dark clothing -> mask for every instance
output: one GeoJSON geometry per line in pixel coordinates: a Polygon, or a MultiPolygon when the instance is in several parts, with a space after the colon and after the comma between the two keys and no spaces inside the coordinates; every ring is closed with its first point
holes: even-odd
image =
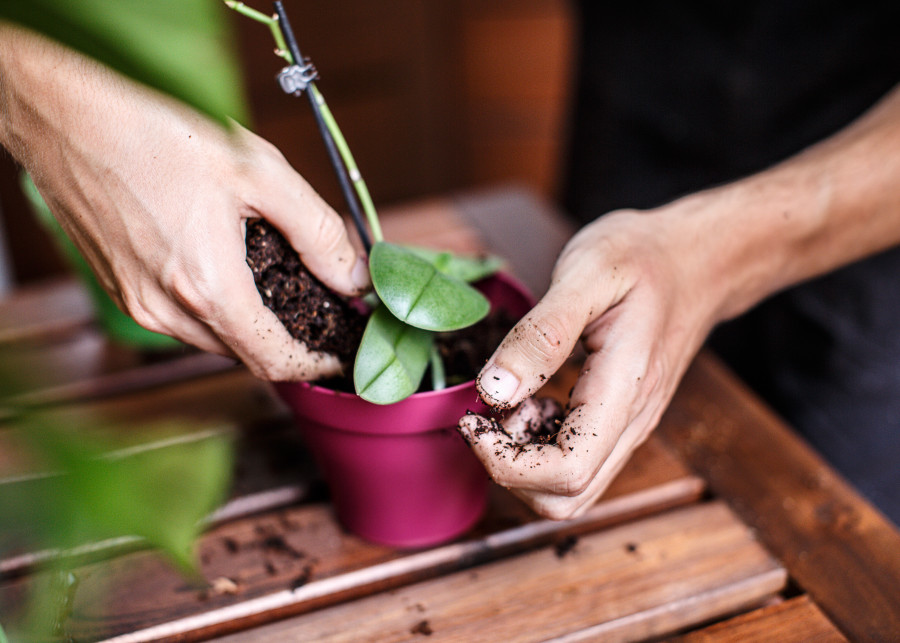
{"type": "MultiPolygon", "coordinates": [[[[687,193],[759,171],[844,127],[900,81],[900,4],[893,2],[852,2],[772,1],[725,3],[709,1],[604,3],[587,0],[581,5],[582,53],[566,194],[566,209],[584,222],[617,207],[654,207],[687,193]]],[[[889,517],[900,525],[900,249],[888,251],[776,296],[715,333],[711,342],[732,367],[889,517]]]]}

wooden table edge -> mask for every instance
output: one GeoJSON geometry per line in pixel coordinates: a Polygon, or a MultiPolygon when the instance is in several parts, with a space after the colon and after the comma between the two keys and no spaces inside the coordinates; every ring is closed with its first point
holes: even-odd
{"type": "Polygon", "coordinates": [[[725,499],[746,524],[753,528],[766,548],[784,564],[792,578],[851,640],[896,640],[900,635],[900,531],[866,500],[712,354],[705,351],[700,354],[682,382],[681,391],[658,429],[672,448],[708,483],[712,495],[725,499]],[[717,426],[700,427],[692,424],[689,406],[701,389],[717,408],[706,413],[723,419],[717,426]]]}

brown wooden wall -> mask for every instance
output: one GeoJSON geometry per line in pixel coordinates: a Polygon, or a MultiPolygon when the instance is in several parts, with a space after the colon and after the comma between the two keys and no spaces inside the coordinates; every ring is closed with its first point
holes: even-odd
{"type": "MultiPolygon", "coordinates": [[[[313,59],[321,74],[320,86],[349,143],[377,205],[500,182],[517,182],[529,185],[552,200],[556,195],[568,102],[574,16],[568,0],[343,0],[337,4],[322,0],[289,0],[285,2],[303,53],[313,59]]],[[[256,131],[277,145],[288,159],[332,205],[343,210],[339,191],[306,102],[280,93],[274,78],[281,65],[275,56],[267,28],[234,15],[256,131]]],[[[6,158],[0,159],[0,201],[18,283],[27,283],[62,271],[62,265],[42,231],[33,224],[17,191],[14,165],[6,158]]]]}

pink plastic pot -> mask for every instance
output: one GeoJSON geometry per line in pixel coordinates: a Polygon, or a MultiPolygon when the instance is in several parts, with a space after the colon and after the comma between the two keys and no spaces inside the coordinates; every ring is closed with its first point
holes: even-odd
{"type": "MultiPolygon", "coordinates": [[[[445,542],[463,534],[477,522],[486,508],[488,480],[483,467],[454,428],[465,411],[486,412],[486,408],[477,396],[474,380],[442,390],[419,393],[393,405],[375,405],[351,393],[339,392],[306,383],[277,383],[275,389],[295,414],[296,421],[329,486],[337,516],[346,528],[370,541],[402,548],[425,547],[445,542]]],[[[496,308],[505,309],[517,317],[525,314],[533,304],[533,298],[521,284],[501,273],[476,284],[496,308]]]]}

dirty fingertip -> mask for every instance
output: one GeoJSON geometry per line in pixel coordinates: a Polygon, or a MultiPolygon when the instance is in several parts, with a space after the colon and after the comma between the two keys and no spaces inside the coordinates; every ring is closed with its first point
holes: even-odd
{"type": "Polygon", "coordinates": [[[478,388],[485,402],[494,408],[501,409],[507,409],[513,406],[514,397],[520,385],[520,381],[514,374],[495,364],[490,364],[480,374],[477,381],[478,388]]]}

